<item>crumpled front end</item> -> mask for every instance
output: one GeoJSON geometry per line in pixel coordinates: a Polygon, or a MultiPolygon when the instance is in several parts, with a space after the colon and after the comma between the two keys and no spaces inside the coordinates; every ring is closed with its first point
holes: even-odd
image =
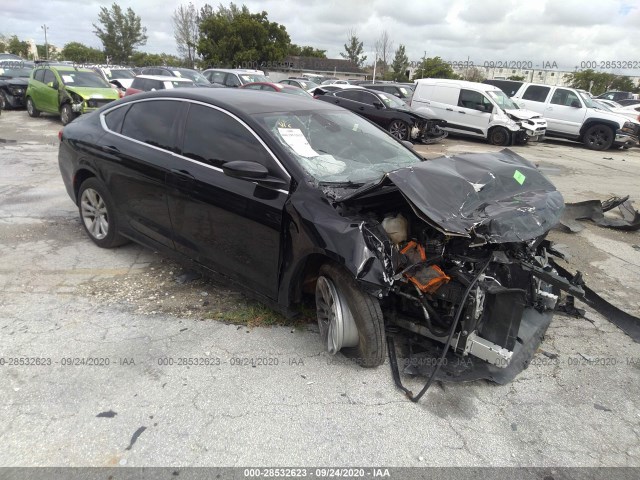
{"type": "Polygon", "coordinates": [[[557,222],[564,205],[562,197],[553,186],[533,165],[508,150],[493,154],[472,154],[440,158],[390,173],[376,186],[342,197],[341,207],[343,214],[368,218],[371,225],[378,221],[387,238],[370,238],[371,251],[377,244],[380,258],[388,258],[394,272],[384,275],[388,293],[380,300],[388,325],[410,334],[412,353],[427,355],[434,344],[447,344],[453,362],[468,368],[443,369],[443,374],[470,380],[469,368],[478,376],[503,383],[527,366],[551,320],[560,289],[568,290],[576,288],[557,275],[547,257],[545,235],[557,222]]]}
{"type": "Polygon", "coordinates": [[[414,122],[411,128],[411,140],[419,142],[423,144],[431,144],[439,142],[448,136],[448,132],[444,130],[447,123],[445,120],[437,119],[428,119],[416,115],[414,117],[414,122]]]}

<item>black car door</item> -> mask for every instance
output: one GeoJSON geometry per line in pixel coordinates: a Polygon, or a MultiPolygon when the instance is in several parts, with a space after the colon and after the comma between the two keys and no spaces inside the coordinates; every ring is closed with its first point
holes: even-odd
{"type": "Polygon", "coordinates": [[[371,93],[364,90],[356,89],[347,89],[335,92],[334,96],[338,101],[335,103],[356,113],[385,128],[387,127],[388,120],[385,121],[384,111],[384,107],[380,108],[375,107],[373,102],[379,102],[376,96],[371,93]]]}
{"type": "Polygon", "coordinates": [[[192,103],[189,108],[184,128],[180,165],[167,175],[170,217],[172,222],[176,249],[205,266],[225,275],[260,293],[272,298],[277,297],[281,239],[284,205],[288,195],[289,176],[252,131],[240,120],[223,110],[202,104],[192,103]],[[225,175],[220,167],[227,162],[236,160],[253,161],[266,166],[271,176],[281,179],[281,186],[262,187],[254,182],[225,175]]]}
{"type": "Polygon", "coordinates": [[[150,239],[164,246],[173,248],[172,231],[168,213],[165,179],[166,175],[175,166],[176,160],[178,124],[183,103],[174,99],[140,101],[114,110],[107,114],[105,120],[108,126],[113,125],[111,133],[104,138],[104,152],[111,160],[105,172],[109,188],[126,223],[125,227],[137,234],[141,240],[150,239]],[[124,114],[122,121],[110,121],[110,117],[124,114]]]}

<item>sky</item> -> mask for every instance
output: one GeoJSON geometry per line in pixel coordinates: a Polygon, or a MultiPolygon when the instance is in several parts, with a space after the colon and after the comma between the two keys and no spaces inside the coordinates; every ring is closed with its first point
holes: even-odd
{"type": "MultiPolygon", "coordinates": [[[[481,66],[486,62],[520,63],[535,68],[557,65],[559,69],[571,70],[592,65],[607,72],[607,61],[629,62],[626,72],[640,76],[640,0],[540,0],[524,2],[517,0],[407,0],[397,3],[392,0],[248,0],[244,2],[251,12],[267,11],[269,20],[285,25],[293,43],[326,50],[328,58],[339,58],[351,29],[363,43],[368,62],[374,58],[374,43],[383,31],[387,31],[395,49],[400,44],[404,44],[410,61],[417,61],[426,53],[427,57],[438,56],[452,62],[469,61],[481,66]]],[[[0,18],[0,34],[7,36],[15,34],[22,39],[33,39],[39,44],[44,44],[43,24],[47,26],[48,41],[59,47],[70,41],[76,41],[98,48],[102,45],[93,32],[92,22],[96,24],[100,6],[110,7],[113,1],[79,0],[3,0],[0,18]]],[[[152,53],[176,53],[171,16],[179,4],[188,4],[186,0],[129,0],[116,2],[124,8],[131,6],[147,29],[148,41],[140,50],[152,53]]],[[[198,0],[193,2],[199,8],[208,2],[198,0]]],[[[218,1],[209,3],[217,7],[218,1]]]]}

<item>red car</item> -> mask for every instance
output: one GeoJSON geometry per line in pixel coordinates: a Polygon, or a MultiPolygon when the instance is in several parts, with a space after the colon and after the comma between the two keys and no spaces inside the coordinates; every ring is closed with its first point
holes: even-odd
{"type": "Polygon", "coordinates": [[[246,89],[261,90],[265,91],[278,92],[297,95],[312,98],[312,96],[304,90],[300,88],[295,86],[276,83],[266,82],[256,82],[243,85],[238,88],[246,89]]]}

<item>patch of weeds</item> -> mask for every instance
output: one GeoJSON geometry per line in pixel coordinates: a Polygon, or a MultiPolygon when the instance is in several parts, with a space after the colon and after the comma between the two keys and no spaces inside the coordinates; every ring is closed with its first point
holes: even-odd
{"type": "Polygon", "coordinates": [[[288,318],[258,302],[248,301],[245,304],[238,305],[219,311],[211,312],[207,314],[207,318],[213,319],[238,325],[244,325],[248,327],[287,326],[294,327],[300,327],[310,322],[315,320],[315,311],[310,311],[307,307],[302,307],[299,314],[293,318],[288,318]]]}

